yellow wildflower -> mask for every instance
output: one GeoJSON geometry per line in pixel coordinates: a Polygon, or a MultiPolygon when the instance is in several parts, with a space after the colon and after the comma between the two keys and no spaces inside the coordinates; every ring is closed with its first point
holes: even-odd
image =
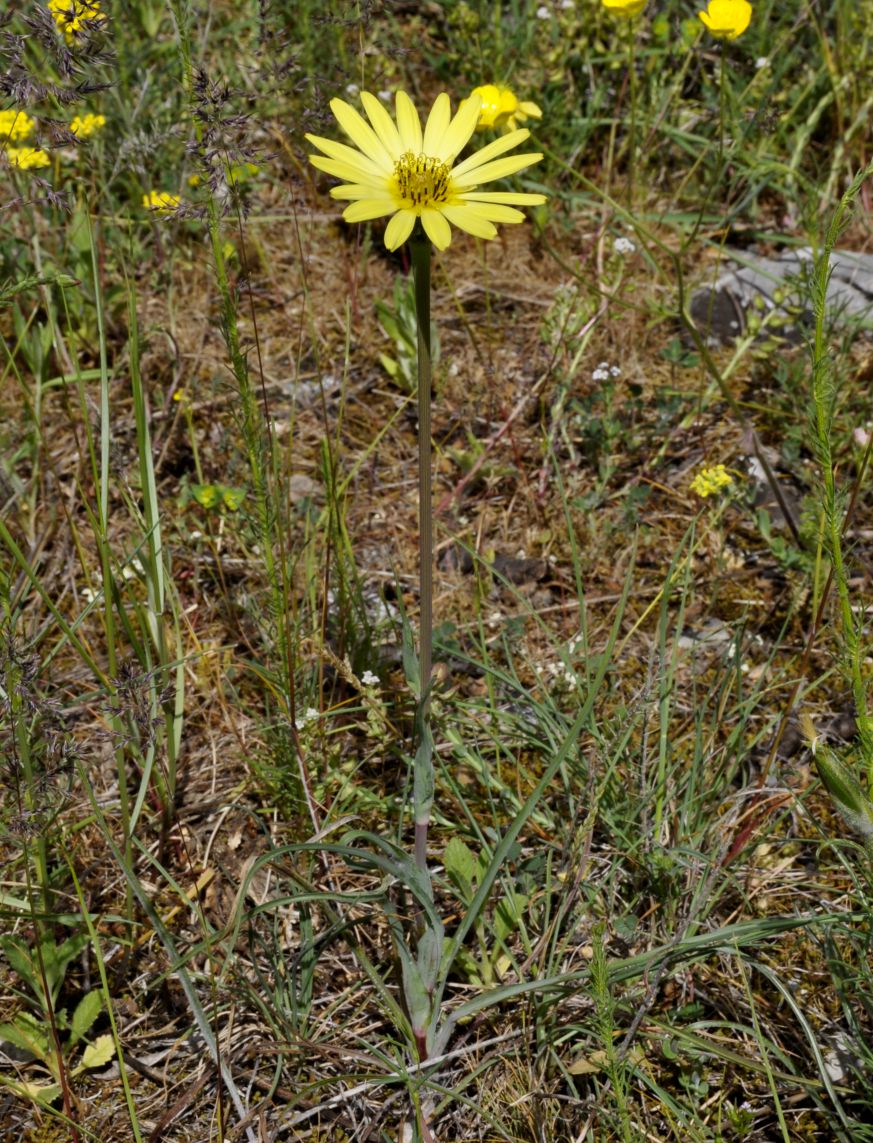
{"type": "Polygon", "coordinates": [[[18,142],[29,137],[35,126],[35,121],[23,111],[14,109],[0,110],[0,145],[18,142]]]}
{"type": "Polygon", "coordinates": [[[482,129],[498,127],[507,132],[515,130],[529,118],[542,119],[542,111],[534,102],[520,101],[509,87],[487,84],[476,88],[472,92],[473,97],[478,95],[482,101],[477,128],[482,129]]]}
{"type": "Polygon", "coordinates": [[[478,190],[478,185],[513,174],[541,160],[540,152],[498,158],[530,137],[527,129],[514,130],[458,163],[457,159],[476,129],[481,108],[480,96],[465,99],[453,117],[447,93],[436,97],[423,132],[417,110],[406,92],[396,92],[396,123],[374,95],[362,91],[361,98],[369,123],[348,104],[336,97],[330,105],[341,127],[358,149],[310,134],[305,137],[324,154],[309,156],[314,166],[344,182],[330,191],[333,198],[351,201],[342,214],[347,222],[361,222],[390,215],[384,238],[387,249],[396,250],[410,237],[417,221],[438,250],[446,249],[451,241],[453,225],[480,238],[491,239],[498,233],[494,224],[523,222],[524,216],[516,205],[538,205],[547,201],[542,194],[478,190]]]}
{"type": "Polygon", "coordinates": [[[165,216],[172,214],[179,206],[181,202],[181,196],[170,193],[153,190],[143,195],[142,203],[144,207],[158,215],[165,216]]]}
{"type": "Polygon", "coordinates": [[[702,498],[706,498],[732,486],[733,480],[723,463],[703,468],[695,477],[690,486],[690,490],[702,498]]]}
{"type": "Polygon", "coordinates": [[[69,126],[70,132],[79,138],[85,138],[89,137],[104,126],[106,122],[105,116],[98,114],[93,114],[89,113],[83,116],[76,115],[71,122],[69,126]]]}
{"type": "Polygon", "coordinates": [[[48,6],[59,28],[63,33],[68,44],[73,43],[77,36],[89,33],[97,26],[106,22],[107,16],[102,11],[98,0],[48,0],[48,6]]]}
{"type": "Polygon", "coordinates": [[[11,147],[4,150],[0,149],[0,153],[4,154],[10,165],[22,170],[44,167],[50,165],[50,156],[46,151],[31,147],[11,147]]]}
{"type": "Polygon", "coordinates": [[[244,183],[258,173],[259,169],[256,164],[249,162],[242,162],[231,165],[228,172],[228,180],[231,185],[235,186],[240,183],[244,183]]]}
{"type": "Polygon", "coordinates": [[[745,32],[751,21],[752,7],[748,0],[709,0],[707,9],[698,13],[699,18],[714,37],[733,40],[745,32]]]}
{"type": "Polygon", "coordinates": [[[649,0],[602,0],[603,6],[613,14],[632,18],[641,13],[649,0]]]}

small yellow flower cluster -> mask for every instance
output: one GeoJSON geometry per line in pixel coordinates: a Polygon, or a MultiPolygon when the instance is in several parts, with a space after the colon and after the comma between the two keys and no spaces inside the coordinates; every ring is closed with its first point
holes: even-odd
{"type": "MultiPolygon", "coordinates": [[[[713,37],[731,40],[736,39],[746,31],[749,26],[752,15],[752,7],[748,0],[708,0],[707,9],[698,13],[699,18],[713,37]]],[[[613,14],[629,18],[633,18],[640,14],[646,6],[648,0],[602,0],[603,6],[613,14]]]]}
{"type": "Polygon", "coordinates": [[[87,138],[105,126],[106,122],[105,116],[98,114],[87,113],[83,116],[76,115],[70,123],[69,128],[71,133],[80,139],[87,138]]]}
{"type": "Polygon", "coordinates": [[[46,151],[30,146],[12,146],[8,144],[22,142],[31,135],[35,127],[35,121],[23,111],[12,109],[0,110],[0,152],[12,167],[23,170],[50,165],[50,158],[46,151]]]}
{"type": "Polygon", "coordinates": [[[745,32],[749,26],[752,15],[752,7],[748,0],[709,0],[706,11],[698,13],[700,19],[713,37],[733,40],[745,32]]]}
{"type": "Polygon", "coordinates": [[[730,488],[734,482],[723,463],[703,468],[695,477],[690,486],[690,490],[700,497],[704,499],[721,491],[730,488]]]}
{"type": "Polygon", "coordinates": [[[9,143],[15,143],[28,138],[35,128],[35,121],[23,111],[14,109],[0,110],[0,146],[9,143]]]}
{"type": "Polygon", "coordinates": [[[79,35],[88,33],[98,26],[106,22],[107,16],[102,11],[98,0],[48,0],[48,7],[68,44],[72,44],[79,35]]]}
{"type": "Polygon", "coordinates": [[[165,216],[172,214],[180,205],[181,199],[179,195],[153,190],[143,196],[142,202],[144,207],[158,215],[165,216]]]}
{"type": "Polygon", "coordinates": [[[477,129],[499,128],[506,133],[516,130],[529,118],[542,119],[542,111],[534,102],[520,101],[509,87],[487,84],[473,89],[472,97],[479,96],[482,101],[477,129]]]}
{"type": "Polygon", "coordinates": [[[41,149],[26,146],[18,147],[0,148],[11,166],[23,170],[42,167],[50,165],[50,158],[47,152],[41,149]]]}
{"type": "Polygon", "coordinates": [[[649,0],[602,0],[604,7],[614,14],[632,18],[641,13],[649,0]]]}

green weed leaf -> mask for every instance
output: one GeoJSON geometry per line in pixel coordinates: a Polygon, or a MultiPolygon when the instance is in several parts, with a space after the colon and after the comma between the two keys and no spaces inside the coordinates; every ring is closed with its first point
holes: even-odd
{"type": "Polygon", "coordinates": [[[466,904],[473,897],[473,884],[478,868],[477,858],[467,844],[460,837],[453,837],[448,843],[444,852],[443,860],[446,873],[466,904]]]}
{"type": "Polygon", "coordinates": [[[82,997],[75,1010],[72,1018],[70,1040],[71,1044],[75,1044],[86,1035],[99,1015],[102,1008],[102,997],[99,991],[93,990],[82,997]]]}
{"type": "Polygon", "coordinates": [[[86,1069],[100,1068],[108,1064],[115,1054],[115,1045],[112,1035],[107,1033],[100,1036],[91,1044],[86,1047],[81,1059],[81,1068],[86,1069]]]}
{"type": "Polygon", "coordinates": [[[50,1057],[50,1048],[48,1034],[29,1013],[23,1012],[18,1014],[12,1022],[0,1024],[0,1041],[4,1041],[46,1063],[50,1057]]]}

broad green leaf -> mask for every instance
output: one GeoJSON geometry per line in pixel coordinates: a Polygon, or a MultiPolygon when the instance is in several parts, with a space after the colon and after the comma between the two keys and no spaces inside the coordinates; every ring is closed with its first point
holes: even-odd
{"type": "Polygon", "coordinates": [[[410,955],[405,945],[396,944],[401,963],[403,990],[407,1010],[413,1030],[416,1035],[423,1036],[427,1031],[432,1011],[431,992],[426,988],[417,965],[410,955]]]}
{"type": "Polygon", "coordinates": [[[462,895],[465,903],[472,899],[473,893],[473,882],[477,873],[478,863],[475,855],[466,843],[459,837],[453,837],[446,846],[443,857],[444,867],[449,878],[462,895]]]}
{"type": "Polygon", "coordinates": [[[510,891],[500,902],[495,909],[494,932],[497,940],[502,941],[517,928],[524,909],[529,899],[527,895],[513,891],[510,891]]]}
{"type": "Polygon", "coordinates": [[[43,1084],[32,1082],[9,1081],[0,1075],[0,1083],[23,1098],[27,1099],[45,1106],[50,1104],[61,1096],[61,1086],[55,1083],[43,1084]]]}
{"type": "Polygon", "coordinates": [[[16,936],[7,935],[0,938],[0,947],[10,965],[35,996],[39,996],[40,989],[30,950],[26,943],[16,936]]]}
{"type": "Polygon", "coordinates": [[[46,937],[41,946],[44,965],[51,992],[52,1000],[56,1000],[65,976],[68,965],[75,959],[89,943],[90,939],[86,931],[69,937],[57,945],[50,936],[46,937]]]}
{"type": "Polygon", "coordinates": [[[444,940],[444,934],[441,925],[439,928],[429,927],[422,934],[418,944],[417,953],[417,962],[422,981],[429,994],[433,991],[436,984],[439,972],[444,940]]]}
{"type": "Polygon", "coordinates": [[[91,1044],[86,1047],[82,1056],[81,1067],[87,1069],[103,1067],[115,1056],[115,1044],[111,1034],[106,1033],[100,1036],[91,1044]]]}
{"type": "Polygon", "coordinates": [[[23,1051],[27,1052],[41,1060],[46,1061],[49,1055],[49,1044],[48,1033],[27,1013],[19,1013],[12,1022],[0,1024],[0,1041],[4,1041],[23,1051]]]}
{"type": "Polygon", "coordinates": [[[93,990],[82,997],[75,1010],[72,1019],[70,1040],[71,1044],[75,1044],[85,1036],[102,1010],[102,994],[97,990],[93,990]]]}

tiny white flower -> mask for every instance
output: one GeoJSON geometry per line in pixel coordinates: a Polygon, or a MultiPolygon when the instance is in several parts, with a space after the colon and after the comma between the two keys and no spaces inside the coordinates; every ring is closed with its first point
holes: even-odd
{"type": "Polygon", "coordinates": [[[614,252],[622,256],[626,256],[632,254],[636,251],[636,247],[633,241],[624,236],[619,236],[614,240],[613,247],[614,252]]]}
{"type": "Polygon", "coordinates": [[[302,716],[295,719],[295,727],[298,731],[304,729],[307,724],[319,718],[320,714],[318,709],[310,706],[306,708],[302,716]]]}
{"type": "Polygon", "coordinates": [[[551,19],[552,14],[549,8],[544,5],[542,5],[536,9],[536,16],[538,19],[545,20],[551,19]]]}
{"type": "Polygon", "coordinates": [[[91,604],[97,597],[97,593],[89,587],[84,587],[81,592],[82,596],[86,603],[91,604]]]}
{"type": "Polygon", "coordinates": [[[616,378],[621,375],[621,368],[616,365],[611,366],[609,371],[612,377],[616,378]]]}
{"type": "Polygon", "coordinates": [[[755,62],[755,68],[759,70],[763,69],[769,66],[769,61],[768,57],[758,57],[755,62]]]}
{"type": "Polygon", "coordinates": [[[374,686],[379,684],[379,676],[369,670],[367,670],[361,675],[361,680],[364,686],[374,686]]]}
{"type": "Polygon", "coordinates": [[[378,91],[377,95],[380,100],[385,103],[390,103],[393,97],[391,91],[386,89],[378,91]]]}
{"type": "Polygon", "coordinates": [[[357,95],[360,90],[359,86],[355,83],[350,83],[346,85],[346,89],[347,94],[353,97],[357,95]]]}

